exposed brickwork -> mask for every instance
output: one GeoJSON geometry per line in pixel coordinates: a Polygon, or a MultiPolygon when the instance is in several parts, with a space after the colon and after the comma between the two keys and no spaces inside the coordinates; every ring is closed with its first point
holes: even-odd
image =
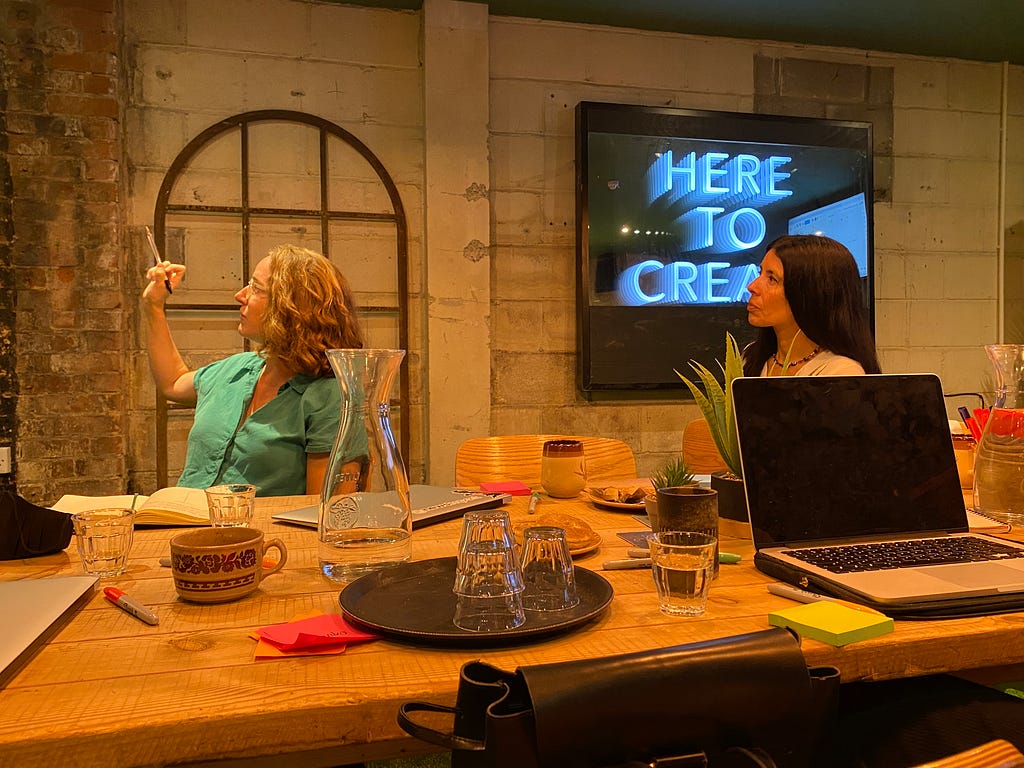
{"type": "MultiPolygon", "coordinates": [[[[7,101],[4,81],[0,78],[0,445],[9,446],[13,443],[18,385],[16,372],[15,327],[16,284],[11,255],[14,234],[13,192],[10,166],[7,160],[8,146],[6,112],[7,101]]],[[[13,474],[0,475],[0,490],[11,490],[15,486],[13,474]]],[[[0,48],[0,72],[6,71],[4,49],[0,48]]]]}
{"type": "Polygon", "coordinates": [[[119,228],[119,176],[120,138],[117,88],[119,5],[115,0],[0,0],[0,50],[6,107],[0,147],[0,341],[0,445],[14,441],[17,492],[34,501],[49,502],[64,493],[111,493],[122,490],[125,476],[124,403],[126,384],[119,228]]]}

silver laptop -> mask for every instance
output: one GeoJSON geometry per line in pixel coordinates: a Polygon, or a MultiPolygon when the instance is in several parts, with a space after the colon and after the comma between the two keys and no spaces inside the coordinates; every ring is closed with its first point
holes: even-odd
{"type": "Polygon", "coordinates": [[[799,586],[861,601],[891,612],[955,614],[1024,608],[1024,544],[969,532],[940,383],[933,374],[744,378],[733,381],[733,396],[748,509],[759,570],[799,586]]]}
{"type": "MultiPolygon", "coordinates": [[[[410,486],[410,500],[412,507],[412,526],[414,530],[461,516],[470,510],[491,508],[503,505],[512,497],[508,493],[494,493],[415,484],[410,486]]],[[[314,528],[318,527],[318,506],[308,506],[273,514],[272,520],[314,528]]]]}
{"type": "Polygon", "coordinates": [[[93,576],[73,576],[0,582],[0,604],[3,608],[5,629],[0,635],[0,687],[4,686],[31,657],[84,605],[90,601],[98,578],[93,576]]]}

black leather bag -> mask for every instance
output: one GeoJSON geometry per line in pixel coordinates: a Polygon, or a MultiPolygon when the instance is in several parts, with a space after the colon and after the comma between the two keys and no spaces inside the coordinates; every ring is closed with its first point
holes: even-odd
{"type": "Polygon", "coordinates": [[[797,638],[785,629],[775,628],[750,634],[613,657],[525,667],[510,673],[476,660],[462,666],[455,708],[422,702],[405,702],[398,714],[399,725],[412,736],[452,751],[452,768],[604,768],[641,765],[725,767],[751,765],[803,768],[812,764],[817,743],[833,712],[840,674],[833,668],[807,669],[797,638]],[[415,719],[416,712],[444,712],[454,716],[452,731],[438,731],[415,719]]]}
{"type": "Polygon", "coordinates": [[[71,516],[65,513],[37,506],[9,491],[5,491],[0,496],[0,560],[22,559],[59,552],[69,545],[73,531],[71,516]]]}

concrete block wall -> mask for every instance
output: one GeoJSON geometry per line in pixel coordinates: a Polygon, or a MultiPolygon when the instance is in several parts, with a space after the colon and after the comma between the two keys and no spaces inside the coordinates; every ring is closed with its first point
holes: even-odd
{"type": "MultiPolygon", "coordinates": [[[[876,202],[875,207],[876,333],[883,369],[892,372],[936,372],[949,392],[991,388],[991,369],[981,345],[998,340],[998,219],[1001,90],[1004,77],[1002,65],[748,41],[722,40],[495,17],[491,24],[493,198],[495,215],[493,432],[502,433],[541,431],[589,432],[623,438],[634,448],[642,475],[655,469],[677,452],[682,425],[697,415],[693,404],[634,401],[586,401],[574,390],[574,283],[573,108],[582,100],[797,114],[863,120],[846,105],[863,102],[876,129],[876,202]],[[766,98],[756,61],[786,62],[774,99],[766,98]]],[[[1019,68],[1010,67],[1010,96],[1013,130],[1009,143],[1019,142],[1019,116],[1024,107],[1019,68]]],[[[1006,190],[1019,215],[1020,190],[1006,190]]]]}

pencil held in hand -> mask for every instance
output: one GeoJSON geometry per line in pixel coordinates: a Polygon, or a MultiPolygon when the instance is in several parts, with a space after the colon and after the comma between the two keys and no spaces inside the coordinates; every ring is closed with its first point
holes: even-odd
{"type": "MultiPolygon", "coordinates": [[[[145,229],[148,243],[157,267],[162,266],[162,261],[152,231],[148,225],[145,229]]],[[[172,287],[169,278],[165,277],[164,282],[168,294],[173,294],[172,287]]]]}

